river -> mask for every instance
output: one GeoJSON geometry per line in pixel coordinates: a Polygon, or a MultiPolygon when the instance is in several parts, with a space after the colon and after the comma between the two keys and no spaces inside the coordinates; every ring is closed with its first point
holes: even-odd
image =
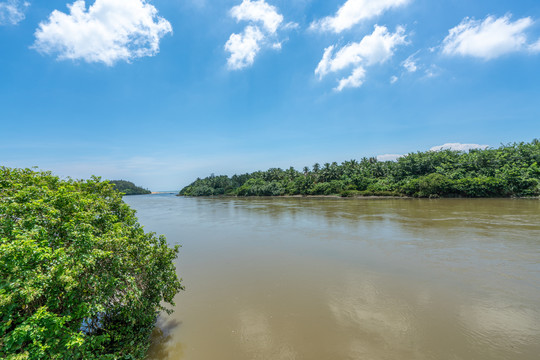
{"type": "Polygon", "coordinates": [[[519,199],[432,199],[234,198],[183,198],[170,195],[125,196],[146,230],[165,235],[171,244],[182,244],[176,268],[187,290],[177,295],[174,315],[160,318],[149,356],[149,360],[323,360],[444,359],[453,360],[538,359],[540,352],[540,201],[519,199]]]}

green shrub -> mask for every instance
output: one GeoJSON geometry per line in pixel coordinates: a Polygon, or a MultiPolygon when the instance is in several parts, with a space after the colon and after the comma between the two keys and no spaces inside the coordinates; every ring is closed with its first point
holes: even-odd
{"type": "Polygon", "coordinates": [[[364,190],[366,191],[360,191],[359,194],[361,196],[379,196],[386,197],[401,196],[401,194],[395,191],[382,190],[376,191],[368,190],[364,190]]]}
{"type": "Polygon", "coordinates": [[[260,190],[259,196],[280,196],[285,194],[285,189],[281,184],[280,182],[276,181],[272,181],[272,182],[265,184],[260,190]]]}
{"type": "Polygon", "coordinates": [[[237,192],[238,196],[261,196],[259,195],[262,191],[262,187],[266,185],[266,183],[263,179],[259,178],[254,178],[247,181],[239,188],[237,192]]]}
{"type": "Polygon", "coordinates": [[[171,312],[163,306],[173,303],[173,298],[182,287],[173,262],[177,255],[178,247],[170,250],[164,237],[145,232],[135,217],[135,212],[126,205],[112,184],[93,178],[87,181],[61,180],[48,172],[1,168],[0,175],[0,359],[143,359],[149,343],[149,336],[160,311],[171,312]]]}
{"type": "Polygon", "coordinates": [[[210,196],[214,195],[214,189],[206,185],[196,185],[198,186],[193,186],[190,190],[189,195],[192,196],[210,196]]]}
{"type": "Polygon", "coordinates": [[[340,193],[341,198],[342,197],[354,197],[362,195],[362,192],[357,190],[345,190],[340,193]]]}
{"type": "Polygon", "coordinates": [[[315,195],[330,195],[339,194],[343,191],[345,186],[343,182],[338,180],[333,180],[329,182],[318,183],[314,185],[310,191],[310,194],[315,195]]]}
{"type": "Polygon", "coordinates": [[[409,180],[402,188],[402,191],[409,196],[421,197],[438,196],[447,196],[453,193],[455,191],[452,187],[452,181],[442,174],[435,173],[409,180]]]}
{"type": "Polygon", "coordinates": [[[491,177],[476,177],[474,178],[465,178],[457,180],[453,185],[456,191],[460,196],[467,197],[496,197],[507,196],[506,191],[507,184],[504,180],[491,177]]]}

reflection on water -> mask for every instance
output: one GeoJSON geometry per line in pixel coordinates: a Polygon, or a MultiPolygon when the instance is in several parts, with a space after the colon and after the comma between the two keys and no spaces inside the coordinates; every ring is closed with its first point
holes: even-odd
{"type": "Polygon", "coordinates": [[[287,198],[228,199],[179,198],[174,196],[153,195],[125,198],[138,212],[139,220],[150,230],[165,234],[170,242],[183,244],[177,268],[188,289],[176,297],[177,308],[173,316],[160,318],[149,357],[156,360],[275,359],[537,359],[540,352],[540,201],[509,199],[448,199],[434,200],[388,199],[375,200],[287,198]]]}
{"type": "Polygon", "coordinates": [[[178,320],[173,318],[164,317],[159,319],[157,326],[154,329],[151,335],[152,345],[148,354],[148,357],[152,359],[164,359],[168,358],[168,354],[172,352],[179,358],[183,357],[182,343],[178,341],[171,344],[172,336],[172,332],[176,330],[181,324],[178,320]]]}

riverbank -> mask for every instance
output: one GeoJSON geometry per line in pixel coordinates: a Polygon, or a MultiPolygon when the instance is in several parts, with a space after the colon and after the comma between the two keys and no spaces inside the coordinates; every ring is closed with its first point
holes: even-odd
{"type": "MultiPolygon", "coordinates": [[[[283,199],[292,198],[296,199],[300,198],[311,199],[331,199],[354,200],[363,200],[400,199],[418,199],[418,197],[406,196],[349,196],[345,197],[340,195],[290,195],[268,196],[245,196],[223,195],[197,196],[184,195],[176,194],[177,197],[194,198],[208,198],[231,199],[248,199],[252,198],[269,199],[275,198],[276,199],[283,199]]],[[[432,200],[443,199],[461,199],[465,200],[484,199],[517,199],[540,200],[540,196],[526,196],[522,197],[514,196],[509,197],[478,197],[474,198],[466,197],[435,197],[427,198],[432,200]]]]}
{"type": "Polygon", "coordinates": [[[187,195],[183,195],[177,194],[176,196],[180,197],[193,198],[213,198],[236,199],[240,199],[259,198],[264,199],[275,198],[279,199],[294,198],[303,198],[310,199],[308,198],[321,199],[407,199],[411,199],[414,197],[404,196],[357,196],[345,197],[338,195],[288,195],[266,196],[246,196],[224,195],[197,196],[187,195]]]}

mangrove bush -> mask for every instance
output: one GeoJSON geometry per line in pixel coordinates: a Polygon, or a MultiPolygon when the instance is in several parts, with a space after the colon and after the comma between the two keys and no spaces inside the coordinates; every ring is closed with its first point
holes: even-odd
{"type": "Polygon", "coordinates": [[[164,237],[144,232],[135,215],[112,185],[95,177],[85,181],[63,180],[46,172],[0,167],[0,359],[144,359],[149,343],[149,337],[160,311],[170,312],[165,304],[173,304],[173,298],[182,287],[173,262],[177,255],[178,247],[169,248],[164,237]]]}

